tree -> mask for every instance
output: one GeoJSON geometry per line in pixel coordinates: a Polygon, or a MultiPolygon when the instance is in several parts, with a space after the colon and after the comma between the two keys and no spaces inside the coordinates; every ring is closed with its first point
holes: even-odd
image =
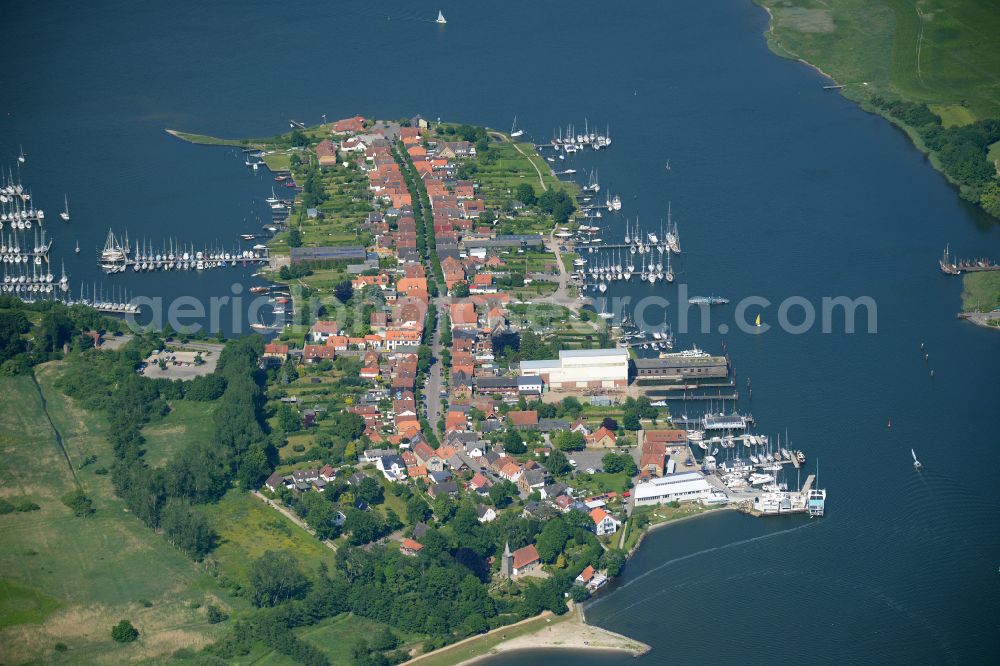
{"type": "Polygon", "coordinates": [[[431,511],[426,502],[418,495],[415,494],[407,500],[406,507],[406,511],[407,521],[411,524],[415,524],[420,522],[424,522],[429,519],[431,515],[431,511]]]}
{"type": "Polygon", "coordinates": [[[613,432],[617,431],[618,427],[618,424],[616,420],[610,417],[606,417],[601,421],[601,426],[610,431],[613,432]]]}
{"type": "Polygon", "coordinates": [[[465,281],[457,281],[449,290],[450,296],[461,298],[468,297],[470,294],[469,284],[465,281]]]}
{"type": "Polygon", "coordinates": [[[135,641],[139,635],[138,631],[128,619],[123,619],[113,627],[111,633],[113,640],[119,643],[127,643],[135,641]]]}
{"type": "Polygon", "coordinates": [[[533,186],[529,183],[520,183],[517,188],[515,194],[516,199],[527,205],[534,205],[538,200],[533,186]]]}
{"type": "Polygon", "coordinates": [[[282,403],[279,407],[277,411],[278,424],[284,432],[289,433],[299,431],[302,426],[300,417],[294,411],[287,403],[282,403]]]}
{"type": "Polygon", "coordinates": [[[560,408],[563,414],[572,415],[578,415],[582,410],[582,405],[579,400],[579,399],[573,396],[566,396],[561,402],[560,408]]]}
{"type": "Polygon", "coordinates": [[[294,227],[289,230],[288,237],[288,243],[289,247],[294,248],[302,246],[302,235],[300,230],[298,227],[294,227]]]}
{"type": "Polygon", "coordinates": [[[570,535],[565,523],[561,518],[557,517],[546,522],[542,531],[538,536],[536,540],[536,547],[540,557],[543,562],[551,563],[562,551],[570,535]]]}
{"type": "Polygon", "coordinates": [[[569,473],[572,469],[567,457],[561,450],[555,448],[549,455],[545,466],[553,476],[560,476],[569,473]]]}
{"type": "Polygon", "coordinates": [[[627,411],[624,415],[622,423],[623,428],[627,430],[637,431],[637,430],[641,429],[641,425],[638,413],[634,411],[627,411]]]}
{"type": "Polygon", "coordinates": [[[621,550],[615,549],[608,549],[601,557],[604,568],[606,568],[609,577],[617,577],[621,572],[624,566],[626,559],[624,554],[621,550]]]}
{"type": "Polygon", "coordinates": [[[62,501],[73,513],[77,517],[88,517],[94,513],[93,503],[91,499],[85,495],[82,491],[78,490],[69,493],[63,496],[62,501]]]}
{"type": "Polygon", "coordinates": [[[506,452],[510,454],[522,454],[526,452],[527,448],[520,434],[515,429],[511,428],[505,434],[503,440],[503,445],[506,452]]]}
{"type": "Polygon", "coordinates": [[[217,534],[203,514],[185,500],[176,498],[170,498],[165,505],[161,514],[161,526],[168,541],[193,558],[199,559],[209,552],[214,548],[217,538],[217,534]]]}
{"type": "Polygon", "coordinates": [[[496,507],[501,508],[509,504],[512,498],[518,495],[517,487],[508,480],[504,479],[492,485],[488,492],[490,499],[496,507]]]}
{"type": "Polygon", "coordinates": [[[611,473],[625,472],[630,477],[635,475],[639,472],[637,466],[631,455],[623,453],[621,454],[613,452],[609,452],[603,456],[602,460],[603,466],[605,471],[611,473]]]}
{"type": "Polygon", "coordinates": [[[73,330],[73,323],[62,310],[49,311],[43,316],[36,337],[36,342],[40,348],[48,352],[58,351],[62,345],[70,340],[73,330]]]}
{"type": "Polygon", "coordinates": [[[347,516],[344,526],[344,531],[350,533],[349,542],[353,545],[360,545],[372,542],[384,535],[384,524],[371,512],[367,512],[356,509],[351,509],[347,511],[347,516]]]}
{"type": "Polygon", "coordinates": [[[251,564],[248,573],[251,590],[251,600],[257,607],[274,606],[286,600],[303,597],[308,588],[308,581],[299,568],[297,560],[287,553],[268,550],[251,564]]]}
{"type": "Polygon", "coordinates": [[[345,280],[336,284],[334,289],[334,293],[337,299],[341,301],[341,303],[345,304],[353,297],[353,288],[352,284],[349,280],[345,280]]]}
{"type": "Polygon", "coordinates": [[[365,477],[355,490],[355,498],[372,505],[380,504],[384,502],[384,490],[377,480],[371,477],[365,477]]]}
{"type": "Polygon", "coordinates": [[[586,440],[582,434],[578,432],[566,431],[561,431],[555,438],[555,443],[558,448],[564,451],[584,450],[586,444],[586,440]]]}

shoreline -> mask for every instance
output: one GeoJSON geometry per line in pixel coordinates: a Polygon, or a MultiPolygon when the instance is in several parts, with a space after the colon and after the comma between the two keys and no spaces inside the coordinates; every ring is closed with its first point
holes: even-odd
{"type": "MultiPolygon", "coordinates": [[[[467,666],[507,652],[530,650],[568,650],[614,652],[624,652],[635,658],[651,651],[653,647],[632,638],[586,622],[586,604],[571,604],[567,614],[560,617],[546,611],[539,615],[474,636],[425,654],[416,656],[405,662],[404,666],[467,666]],[[474,649],[477,641],[485,641],[484,651],[456,660],[449,660],[449,652],[458,651],[465,652],[465,647],[474,649]],[[529,624],[538,624],[537,628],[523,634],[506,639],[506,633],[529,624]],[[494,644],[489,640],[498,638],[494,644]]],[[[626,554],[626,560],[631,559],[649,534],[657,530],[696,519],[718,515],[728,511],[738,511],[735,507],[726,506],[711,509],[694,514],[646,526],[636,543],[626,554]]]]}
{"type": "Polygon", "coordinates": [[[726,505],[710,509],[697,513],[649,525],[644,528],[640,536],[634,545],[626,554],[626,561],[632,558],[649,534],[660,529],[675,525],[692,520],[719,514],[728,511],[739,511],[736,507],[726,505]]]}
{"type": "Polygon", "coordinates": [[[651,646],[623,635],[587,623],[582,606],[572,603],[570,609],[564,616],[555,616],[549,611],[513,624],[498,628],[483,634],[470,637],[453,644],[406,661],[404,665],[451,666],[466,666],[504,653],[528,650],[557,650],[615,652],[626,653],[633,657],[638,657],[651,651],[651,646]],[[506,638],[506,634],[526,625],[537,625],[521,635],[506,638]],[[490,640],[499,637],[495,644],[490,640]]]}

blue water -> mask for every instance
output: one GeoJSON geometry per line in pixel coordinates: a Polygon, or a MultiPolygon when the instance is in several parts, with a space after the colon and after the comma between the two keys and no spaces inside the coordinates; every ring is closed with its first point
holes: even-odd
{"type": "MultiPolygon", "coordinates": [[[[770,55],[762,38],[767,14],[748,2],[679,0],[667,3],[533,2],[441,2],[431,6],[400,2],[202,3],[20,3],[7,9],[5,65],[0,72],[0,163],[10,165],[21,143],[29,156],[22,177],[53,215],[67,192],[74,220],[48,222],[75,285],[99,279],[147,296],[225,296],[253,270],[102,278],[92,257],[110,226],[136,237],[230,244],[252,228],[271,181],[247,171],[233,152],[182,144],[163,133],[165,127],[235,137],[283,132],[290,117],[309,123],[358,113],[393,118],[421,114],[507,129],[513,117],[540,143],[566,122],[610,124],[614,145],[607,153],[572,159],[576,169],[600,168],[601,182],[623,197],[625,216],[656,228],[670,200],[685,252],[675,268],[692,293],[767,297],[764,323],[777,323],[777,303],[788,297],[869,296],[877,302],[877,334],[786,334],[776,328],[759,336],[733,332],[733,306],[718,311],[709,333],[680,334],[678,342],[720,352],[724,339],[741,383],[751,376],[754,400],[740,402],[772,436],[787,429],[830,494],[825,519],[757,520],[733,514],[692,521],[651,534],[621,580],[587,611],[589,620],[654,645],[643,663],[745,663],[777,658],[794,646],[802,659],[827,663],[978,663],[995,661],[1000,645],[1000,507],[995,494],[1000,336],[955,320],[962,284],[937,272],[936,260],[946,242],[963,256],[1000,256],[999,226],[963,201],[900,132],[830,91],[815,70],[770,55]],[[910,464],[911,446],[926,466],[918,475],[910,464]],[[440,5],[450,22],[442,27],[430,22],[440,5]]],[[[677,285],[612,287],[611,297],[659,295],[676,302],[677,285]]],[[[497,658],[496,663],[550,664],[552,653],[497,658]]],[[[620,657],[572,655],[578,663],[616,664],[620,657]]],[[[622,236],[623,217],[601,230],[608,239],[622,236]]]]}

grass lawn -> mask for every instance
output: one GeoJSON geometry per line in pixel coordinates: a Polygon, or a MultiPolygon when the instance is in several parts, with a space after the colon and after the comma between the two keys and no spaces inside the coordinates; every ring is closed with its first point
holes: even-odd
{"type": "Polygon", "coordinates": [[[928,106],[931,111],[940,117],[944,127],[960,126],[974,123],[977,119],[967,108],[957,104],[933,104],[928,106]]]}
{"type": "Polygon", "coordinates": [[[44,413],[42,403],[30,377],[2,377],[0,388],[5,395],[17,396],[21,409],[0,412],[0,444],[3,453],[0,469],[9,482],[0,491],[3,496],[25,496],[42,507],[37,511],[0,516],[0,531],[4,536],[4,548],[0,550],[0,598],[0,663],[61,660],[71,664],[160,658],[183,646],[199,648],[223,631],[223,625],[213,627],[191,603],[229,605],[219,600],[214,582],[201,568],[125,511],[123,503],[113,496],[109,478],[94,471],[111,464],[111,450],[104,436],[104,419],[80,409],[53,386],[59,366],[47,364],[36,369],[52,422],[61,434],[70,461],[77,468],[88,455],[97,455],[97,462],[75,470],[81,488],[93,499],[96,513],[88,518],[75,518],[59,499],[78,485],[44,413]],[[110,639],[110,627],[123,617],[129,617],[140,630],[141,640],[128,646],[119,646],[110,639]],[[52,650],[57,641],[70,648],[62,656],[52,650]]]}
{"type": "Polygon", "coordinates": [[[964,273],[963,280],[962,307],[964,311],[978,311],[987,312],[1000,306],[1000,272],[980,272],[978,273],[964,273]]]}
{"type": "Polygon", "coordinates": [[[146,441],[145,448],[145,459],[148,464],[155,467],[164,465],[178,451],[191,442],[208,444],[212,439],[214,431],[214,422],[212,416],[215,407],[214,403],[196,402],[178,399],[171,404],[172,411],[160,421],[143,429],[143,435],[146,441]]]}
{"type": "Polygon", "coordinates": [[[276,510],[248,493],[233,489],[217,504],[206,507],[206,512],[220,536],[220,543],[212,555],[224,575],[244,583],[250,563],[268,550],[278,550],[286,552],[296,557],[305,570],[315,570],[323,560],[334,570],[334,553],[313,536],[293,523],[276,510]]]}
{"type": "Polygon", "coordinates": [[[773,32],[768,35],[769,44],[779,54],[802,58],[818,66],[846,86],[845,94],[857,100],[880,94],[946,106],[945,123],[1000,116],[1000,38],[1000,14],[993,3],[960,0],[756,0],[771,10],[773,17],[773,32]],[[960,112],[953,107],[964,104],[960,112]]]}

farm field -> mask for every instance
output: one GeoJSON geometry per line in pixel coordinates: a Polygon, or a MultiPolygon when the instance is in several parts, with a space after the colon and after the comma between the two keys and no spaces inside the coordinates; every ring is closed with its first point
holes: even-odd
{"type": "Polygon", "coordinates": [[[101,418],[78,408],[53,385],[59,366],[48,364],[36,368],[41,394],[29,376],[2,377],[0,388],[6,396],[17,396],[24,408],[0,413],[0,470],[4,479],[0,493],[6,499],[25,497],[41,507],[36,511],[0,515],[0,529],[5,537],[0,553],[2,603],[0,607],[0,662],[51,661],[58,663],[115,663],[168,656],[181,646],[195,647],[207,644],[221,631],[205,620],[205,603],[229,607],[216,596],[214,580],[193,562],[126,512],[123,503],[113,496],[109,475],[99,473],[111,465],[111,453],[101,418]],[[94,501],[95,514],[89,518],[75,518],[59,498],[79,487],[94,501]],[[110,636],[111,626],[127,616],[140,631],[139,641],[120,647],[110,636]],[[56,432],[62,439],[66,454],[61,450],[56,432]],[[84,465],[89,456],[97,456],[94,462],[84,465]]]}

